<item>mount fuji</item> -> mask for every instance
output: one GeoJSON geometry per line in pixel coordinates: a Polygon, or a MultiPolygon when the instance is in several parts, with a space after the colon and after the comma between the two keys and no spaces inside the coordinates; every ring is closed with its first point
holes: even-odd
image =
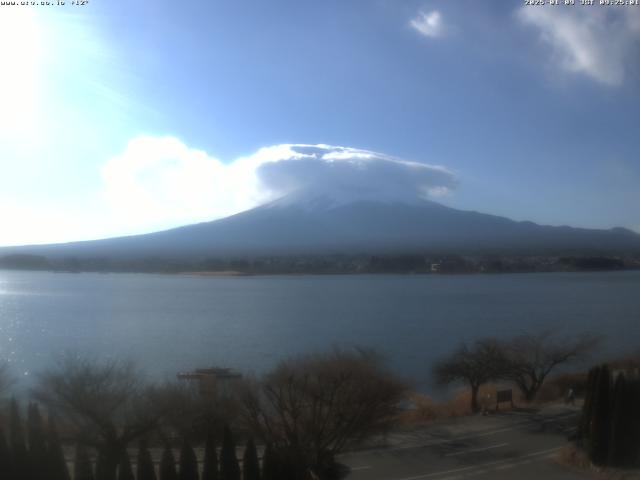
{"type": "Polygon", "coordinates": [[[344,195],[307,191],[288,195],[275,201],[229,217],[154,233],[125,237],[51,245],[0,248],[0,254],[30,254],[56,258],[68,257],[87,258],[115,258],[122,259],[143,258],[192,259],[223,256],[419,253],[546,255],[640,253],[640,235],[624,228],[604,230],[540,225],[526,221],[515,221],[502,217],[471,211],[458,210],[420,197],[399,195],[382,199],[366,192],[344,195]]]}

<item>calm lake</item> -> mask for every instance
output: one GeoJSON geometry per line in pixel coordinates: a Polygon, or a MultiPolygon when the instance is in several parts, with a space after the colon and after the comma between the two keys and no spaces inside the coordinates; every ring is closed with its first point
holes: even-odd
{"type": "Polygon", "coordinates": [[[460,342],[484,336],[503,336],[555,327],[565,333],[592,331],[607,335],[600,355],[640,349],[640,272],[485,275],[397,275],[212,277],[136,274],[109,274],[0,271],[0,358],[10,359],[14,376],[29,377],[50,364],[62,351],[78,352],[106,358],[125,357],[133,359],[153,377],[172,376],[179,371],[208,366],[227,366],[245,372],[262,372],[290,354],[324,349],[333,345],[376,347],[387,355],[391,367],[414,381],[421,390],[429,387],[429,367],[435,359],[453,350],[460,342]]]}

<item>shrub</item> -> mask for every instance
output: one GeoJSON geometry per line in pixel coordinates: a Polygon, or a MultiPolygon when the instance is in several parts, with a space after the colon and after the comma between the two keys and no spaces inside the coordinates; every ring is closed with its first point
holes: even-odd
{"type": "Polygon", "coordinates": [[[251,438],[247,442],[244,453],[243,458],[243,480],[260,480],[260,468],[255,444],[251,438]]]}
{"type": "Polygon", "coordinates": [[[240,470],[236,454],[236,445],[233,436],[229,427],[225,425],[223,435],[223,440],[220,458],[220,476],[221,480],[240,480],[240,470]]]}

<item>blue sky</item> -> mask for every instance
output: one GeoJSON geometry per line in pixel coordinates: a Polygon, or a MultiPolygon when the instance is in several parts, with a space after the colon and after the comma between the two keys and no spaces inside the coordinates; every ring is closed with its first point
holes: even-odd
{"type": "Polygon", "coordinates": [[[7,74],[0,79],[0,216],[4,226],[0,245],[77,240],[143,232],[224,216],[253,206],[276,194],[254,174],[260,164],[292,158],[286,144],[325,144],[378,152],[394,158],[444,167],[456,180],[437,194],[437,200],[451,206],[544,223],[603,228],[622,226],[640,231],[640,132],[640,7],[524,7],[521,1],[441,1],[383,0],[317,1],[285,0],[230,2],[195,0],[191,2],[92,0],[85,6],[0,6],[0,59],[7,74]]]}

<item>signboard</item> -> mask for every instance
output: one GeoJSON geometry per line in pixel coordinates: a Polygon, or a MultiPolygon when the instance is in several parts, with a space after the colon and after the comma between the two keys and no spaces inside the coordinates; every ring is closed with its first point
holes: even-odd
{"type": "Polygon", "coordinates": [[[499,408],[499,404],[505,402],[509,402],[513,408],[513,398],[512,389],[507,389],[509,390],[505,390],[497,391],[496,396],[496,409],[498,409],[499,408]]]}

